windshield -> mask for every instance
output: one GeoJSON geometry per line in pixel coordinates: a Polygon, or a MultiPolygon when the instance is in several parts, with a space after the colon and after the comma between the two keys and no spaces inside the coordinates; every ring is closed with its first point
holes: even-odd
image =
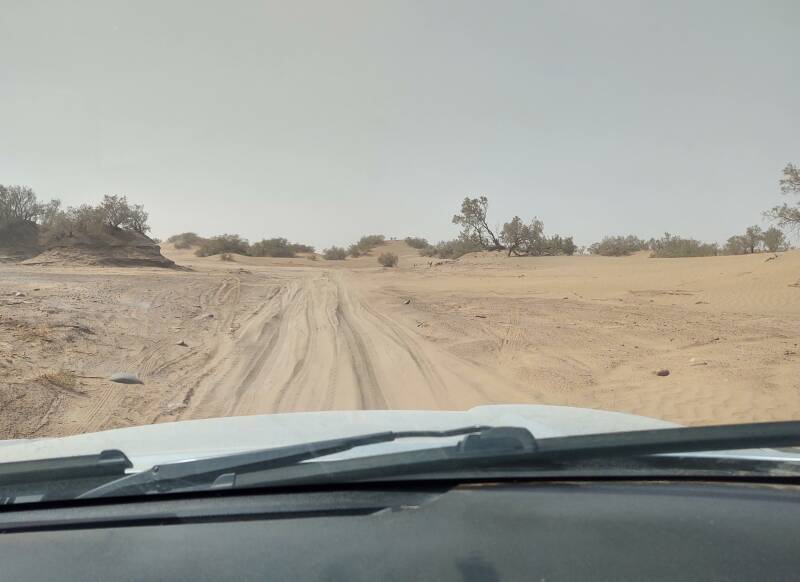
{"type": "MultiPolygon", "coordinates": [[[[39,3],[5,0],[0,27],[0,475],[3,463],[78,457],[69,470],[102,466],[126,475],[170,463],[378,433],[492,427],[522,428],[536,439],[690,426],[800,420],[800,249],[800,146],[799,5],[794,2],[747,3],[507,2],[123,2],[39,3]]],[[[458,445],[461,435],[448,440],[416,438],[351,450],[349,457],[458,445]]]]}

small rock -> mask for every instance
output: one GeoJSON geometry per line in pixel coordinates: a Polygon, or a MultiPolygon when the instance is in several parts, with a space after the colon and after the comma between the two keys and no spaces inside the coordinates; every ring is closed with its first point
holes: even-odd
{"type": "Polygon", "coordinates": [[[188,344],[183,340],[176,342],[175,346],[188,347],[188,344]]]}
{"type": "Polygon", "coordinates": [[[411,299],[409,299],[411,298],[407,299],[402,303],[405,305],[409,305],[411,303],[411,299]]]}
{"type": "Polygon", "coordinates": [[[667,369],[662,369],[655,372],[656,375],[661,377],[665,377],[670,375],[670,371],[667,369]]]}
{"type": "Polygon", "coordinates": [[[116,373],[111,375],[109,379],[114,382],[118,383],[129,384],[144,384],[135,374],[127,373],[116,373]]]}
{"type": "Polygon", "coordinates": [[[15,292],[14,295],[16,297],[25,297],[25,293],[21,292],[15,292]]]}

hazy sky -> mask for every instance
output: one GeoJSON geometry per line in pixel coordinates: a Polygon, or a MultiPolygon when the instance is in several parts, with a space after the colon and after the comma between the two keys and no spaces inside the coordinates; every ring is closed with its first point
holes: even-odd
{"type": "Polygon", "coordinates": [[[636,233],[648,237],[666,231],[718,241],[761,221],[761,211],[783,200],[776,185],[786,161],[800,162],[800,1],[699,1],[367,1],[269,2],[69,1],[0,0],[0,183],[30,185],[44,198],[61,197],[67,205],[97,200],[105,193],[120,193],[146,205],[156,237],[191,230],[207,235],[235,231],[253,240],[278,235],[320,246],[347,243],[367,232],[449,239],[458,232],[449,220],[465,195],[488,194],[492,224],[516,215],[543,218],[548,233],[574,234],[577,242],[587,244],[606,234],[636,233]]]}

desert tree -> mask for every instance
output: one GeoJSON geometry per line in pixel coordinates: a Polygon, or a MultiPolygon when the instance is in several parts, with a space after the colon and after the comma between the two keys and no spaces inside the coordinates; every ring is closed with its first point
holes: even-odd
{"type": "Polygon", "coordinates": [[[787,241],[784,233],[780,229],[773,226],[765,231],[762,236],[762,240],[768,251],[775,252],[785,250],[787,241]]]}
{"type": "Polygon", "coordinates": [[[129,207],[129,211],[127,219],[123,225],[126,228],[145,235],[151,228],[148,223],[149,215],[141,204],[136,204],[129,207]]]}
{"type": "Polygon", "coordinates": [[[514,216],[511,221],[504,224],[500,236],[508,251],[508,256],[515,254],[519,254],[521,248],[525,243],[529,237],[528,226],[524,224],[519,216],[514,216]]]}
{"type": "Polygon", "coordinates": [[[741,255],[747,253],[748,246],[748,242],[744,235],[735,235],[728,238],[723,250],[725,254],[732,255],[741,255]]]}
{"type": "Polygon", "coordinates": [[[464,197],[461,208],[461,213],[453,216],[452,223],[462,226],[462,238],[474,240],[480,244],[483,248],[498,249],[502,249],[503,245],[488,225],[487,219],[488,205],[488,199],[485,195],[477,198],[464,197]]]}
{"type": "Polygon", "coordinates": [[[24,186],[4,186],[0,185],[0,224],[8,224],[20,222],[33,222],[41,215],[42,207],[38,202],[36,194],[31,188],[24,186]]]}
{"type": "Polygon", "coordinates": [[[756,252],[762,241],[763,235],[762,229],[758,225],[754,225],[747,228],[744,235],[744,239],[748,252],[752,254],[756,252]]]}
{"type": "MultiPolygon", "coordinates": [[[[800,229],[800,203],[794,207],[785,203],[782,205],[776,206],[764,213],[766,217],[770,218],[776,221],[780,228],[788,227],[795,230],[800,229]]],[[[794,165],[790,163],[783,168],[783,177],[779,183],[782,194],[800,194],[800,167],[794,165]]]]}

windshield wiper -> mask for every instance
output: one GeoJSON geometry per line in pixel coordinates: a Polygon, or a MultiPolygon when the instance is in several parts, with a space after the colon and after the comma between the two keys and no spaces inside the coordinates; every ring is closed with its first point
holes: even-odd
{"type": "Polygon", "coordinates": [[[748,449],[800,445],[800,422],[777,422],[648,430],[537,439],[526,429],[517,427],[469,427],[447,431],[429,431],[387,432],[164,465],[139,474],[126,477],[88,491],[81,498],[243,487],[262,487],[378,480],[405,476],[487,468],[536,466],[552,462],[567,463],[598,459],[633,458],[654,455],[748,449]],[[302,462],[307,460],[367,445],[412,437],[445,437],[467,435],[455,446],[428,448],[334,461],[302,462]]]}
{"type": "Polygon", "coordinates": [[[0,486],[47,481],[123,476],[126,470],[134,466],[122,451],[111,449],[94,455],[87,455],[37,460],[10,462],[0,464],[0,486]]]}
{"type": "Polygon", "coordinates": [[[251,451],[195,460],[177,462],[153,467],[149,470],[106,483],[82,494],[78,498],[88,498],[161,492],[194,486],[213,487],[218,479],[223,478],[216,486],[226,486],[225,477],[233,472],[239,473],[290,466],[311,459],[346,451],[355,448],[407,438],[443,438],[478,433],[489,428],[485,426],[472,426],[440,431],[418,430],[374,433],[262,450],[251,451]]]}
{"type": "Polygon", "coordinates": [[[228,486],[243,487],[270,487],[382,480],[412,475],[446,474],[450,472],[487,469],[540,467],[554,462],[561,466],[593,460],[633,459],[656,455],[756,449],[800,445],[800,421],[777,422],[661,429],[535,439],[526,429],[511,427],[494,428],[465,437],[458,445],[334,461],[324,461],[231,476],[228,486]]]}

